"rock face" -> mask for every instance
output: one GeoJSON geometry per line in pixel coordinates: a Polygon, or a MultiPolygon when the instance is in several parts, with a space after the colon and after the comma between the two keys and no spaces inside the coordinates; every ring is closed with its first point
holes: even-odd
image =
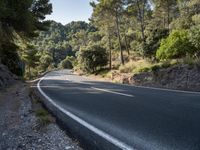
{"type": "Polygon", "coordinates": [[[17,78],[17,76],[11,73],[8,68],[4,65],[0,64],[0,88],[3,87],[4,87],[15,81],[17,78]]]}
{"type": "Polygon", "coordinates": [[[129,79],[129,83],[131,84],[143,86],[158,87],[173,89],[183,90],[196,91],[200,91],[200,66],[181,65],[178,65],[164,69],[161,69],[157,71],[153,72],[148,72],[137,74],[136,74],[129,79]]]}

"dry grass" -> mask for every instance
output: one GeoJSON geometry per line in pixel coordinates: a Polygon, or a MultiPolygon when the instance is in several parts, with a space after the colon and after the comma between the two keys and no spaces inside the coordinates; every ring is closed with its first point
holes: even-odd
{"type": "Polygon", "coordinates": [[[44,108],[41,101],[39,97],[35,94],[33,89],[30,89],[30,94],[29,94],[32,100],[32,108],[34,113],[35,111],[35,113],[38,118],[39,123],[41,127],[45,126],[51,123],[55,122],[55,118],[44,108]]]}
{"type": "Polygon", "coordinates": [[[142,69],[140,68],[145,68],[153,66],[151,65],[153,64],[148,61],[144,59],[140,59],[142,60],[132,61],[132,60],[125,64],[126,65],[121,65],[119,68],[120,73],[134,73],[138,72],[138,70],[142,69]]]}

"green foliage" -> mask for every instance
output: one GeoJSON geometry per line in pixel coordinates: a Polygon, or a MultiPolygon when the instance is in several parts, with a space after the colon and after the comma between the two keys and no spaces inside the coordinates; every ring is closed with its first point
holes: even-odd
{"type": "Polygon", "coordinates": [[[166,38],[168,35],[168,29],[162,28],[156,28],[148,32],[148,35],[146,41],[146,48],[145,55],[149,57],[153,56],[154,57],[156,53],[156,50],[160,47],[160,43],[162,38],[166,38]]]}
{"type": "Polygon", "coordinates": [[[39,60],[40,56],[37,54],[37,50],[31,45],[29,45],[25,47],[25,50],[22,50],[22,54],[21,58],[23,62],[24,62],[26,67],[25,69],[26,69],[25,73],[25,77],[29,79],[38,75],[37,70],[33,69],[30,68],[37,68],[35,67],[39,64],[39,60]]]}
{"type": "Polygon", "coordinates": [[[16,74],[17,75],[22,76],[23,74],[23,64],[24,63],[20,62],[20,57],[18,55],[17,51],[19,47],[18,47],[13,43],[7,42],[9,43],[3,43],[0,47],[0,63],[2,63],[7,66],[10,70],[12,72],[16,74]]]}
{"type": "Polygon", "coordinates": [[[180,17],[171,22],[170,27],[170,28],[178,30],[183,29],[188,29],[192,26],[193,26],[192,18],[187,14],[188,15],[182,16],[180,17]]]}
{"type": "Polygon", "coordinates": [[[152,71],[151,68],[147,67],[143,67],[145,68],[140,68],[138,71],[138,73],[147,72],[151,72],[152,71]]]}
{"type": "Polygon", "coordinates": [[[189,31],[189,40],[193,46],[194,46],[196,50],[193,52],[197,54],[197,56],[200,56],[200,25],[192,27],[189,31]]]}
{"type": "Polygon", "coordinates": [[[41,56],[40,55],[39,63],[40,61],[39,66],[39,67],[41,71],[42,72],[46,71],[48,67],[52,64],[53,61],[53,57],[47,52],[43,52],[41,56]]]}
{"type": "Polygon", "coordinates": [[[99,68],[106,66],[108,62],[107,54],[105,49],[99,45],[90,45],[92,46],[82,47],[82,48],[78,55],[79,66],[80,64],[81,66],[81,68],[86,71],[90,73],[94,73],[99,68]]]}
{"type": "Polygon", "coordinates": [[[35,107],[35,111],[37,118],[38,116],[39,123],[43,126],[44,126],[52,122],[53,120],[53,119],[48,112],[48,111],[41,107],[42,108],[38,108],[36,109],[35,107]]]}
{"type": "MultiPolygon", "coordinates": [[[[44,21],[45,17],[45,15],[50,14],[51,14],[52,10],[52,6],[49,2],[49,0],[19,0],[15,1],[11,0],[1,0],[0,3],[0,62],[1,62],[8,66],[10,70],[18,75],[22,75],[23,65],[23,64],[20,59],[18,54],[21,47],[16,46],[15,39],[19,38],[23,39],[25,41],[36,36],[35,31],[38,30],[43,30],[47,29],[48,23],[49,22],[44,21]],[[7,62],[3,59],[7,58],[7,62]]],[[[33,59],[28,56],[29,55],[27,51],[23,53],[27,54],[23,59],[30,65],[28,66],[33,66],[33,59]]],[[[32,49],[30,53],[34,53],[32,49]]]]}
{"type": "Polygon", "coordinates": [[[24,50],[22,55],[22,59],[28,67],[32,67],[32,68],[36,67],[39,61],[39,56],[37,55],[37,51],[32,45],[28,45],[26,48],[26,50],[24,50]]]}
{"type": "Polygon", "coordinates": [[[174,60],[170,61],[164,61],[159,63],[153,64],[150,65],[146,67],[142,67],[138,69],[138,71],[139,73],[144,72],[153,72],[154,73],[160,70],[160,69],[164,69],[175,65],[177,64],[177,61],[172,61],[174,60]]]}
{"type": "Polygon", "coordinates": [[[137,54],[142,55],[143,55],[144,51],[144,47],[143,43],[142,43],[138,41],[135,40],[131,42],[130,45],[131,49],[137,53],[137,54]]]}
{"type": "Polygon", "coordinates": [[[64,69],[72,69],[75,65],[75,61],[76,61],[74,57],[70,56],[72,57],[68,56],[62,61],[61,62],[59,66],[64,69]]]}
{"type": "MultiPolygon", "coordinates": [[[[52,6],[48,0],[0,0],[0,61],[8,66],[14,73],[21,74],[24,67],[30,76],[36,75],[40,72],[46,71],[47,69],[59,66],[63,68],[72,68],[78,64],[82,69],[88,72],[94,72],[106,65],[109,57],[109,67],[111,70],[115,66],[122,72],[134,72],[139,69],[157,71],[157,66],[150,67],[144,63],[138,67],[132,60],[137,61],[137,57],[142,57],[157,58],[161,60],[177,58],[182,58],[187,55],[193,58],[200,57],[200,29],[199,25],[200,21],[200,1],[198,0],[117,0],[99,0],[90,4],[93,8],[93,12],[90,24],[82,21],[72,22],[66,25],[59,24],[53,21],[45,21],[45,15],[52,13],[52,6]],[[16,44],[16,39],[20,39],[23,44],[16,44]],[[31,46],[23,46],[25,45],[33,45],[31,46]]],[[[164,65],[158,67],[168,67],[169,63],[164,65]]]]}
{"type": "Polygon", "coordinates": [[[47,51],[52,55],[53,59],[53,63],[54,63],[56,67],[60,62],[66,58],[66,56],[75,56],[76,51],[78,51],[82,45],[83,45],[88,42],[88,37],[87,39],[88,34],[93,32],[95,29],[94,27],[87,23],[82,21],[72,22],[66,25],[65,26],[59,23],[52,21],[51,20],[49,30],[45,31],[39,32],[39,36],[32,41],[32,44],[36,47],[38,51],[47,51]]]}
{"type": "Polygon", "coordinates": [[[186,56],[186,54],[188,54],[193,53],[193,49],[194,49],[190,41],[189,40],[188,34],[189,34],[187,30],[175,30],[170,33],[169,37],[166,38],[161,41],[161,45],[159,49],[157,50],[156,57],[161,60],[166,59],[180,58],[186,56]]]}
{"type": "Polygon", "coordinates": [[[126,63],[128,64],[123,65],[122,64],[119,68],[120,73],[128,73],[132,72],[135,68],[136,67],[132,64],[130,63],[126,63]]]}

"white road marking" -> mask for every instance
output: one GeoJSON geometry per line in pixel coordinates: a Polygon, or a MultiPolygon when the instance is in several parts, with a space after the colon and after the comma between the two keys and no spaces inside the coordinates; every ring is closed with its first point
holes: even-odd
{"type": "MultiPolygon", "coordinates": [[[[106,89],[99,88],[93,87],[89,87],[92,89],[105,92],[115,94],[124,96],[129,97],[135,97],[135,96],[128,94],[117,92],[106,89]]],[[[89,83],[85,83],[80,81],[74,81],[66,79],[67,81],[80,84],[89,85],[93,85],[89,83]]]]}
{"type": "Polygon", "coordinates": [[[110,83],[122,86],[134,87],[137,88],[146,89],[157,90],[171,92],[183,93],[188,94],[200,94],[200,92],[190,91],[177,90],[173,89],[162,88],[154,87],[143,86],[135,85],[127,84],[115,83],[107,81],[110,83]]]}
{"type": "Polygon", "coordinates": [[[58,109],[71,118],[77,122],[90,130],[96,134],[100,136],[109,142],[113,144],[119,148],[123,150],[134,150],[134,148],[121,141],[114,137],[108,134],[92,125],[88,123],[82,119],[70,112],[66,110],[53,101],[49,96],[47,96],[41,88],[40,85],[41,81],[45,79],[45,77],[44,77],[37,83],[37,87],[40,93],[52,104],[58,109]]]}
{"type": "Polygon", "coordinates": [[[67,81],[78,84],[91,85],[93,84],[91,83],[86,83],[79,81],[74,81],[67,79],[66,78],[67,81]]]}
{"type": "Polygon", "coordinates": [[[33,83],[38,81],[42,78],[37,78],[37,79],[29,81],[25,81],[28,83],[33,83]]]}
{"type": "MultiPolygon", "coordinates": [[[[57,85],[51,85],[49,86],[42,86],[40,87],[49,88],[65,88],[57,85]]],[[[38,87],[36,85],[34,86],[29,86],[33,88],[38,87]]]]}
{"type": "Polygon", "coordinates": [[[92,89],[105,92],[115,94],[124,96],[129,97],[135,97],[135,96],[128,94],[121,93],[119,92],[115,92],[110,90],[104,89],[93,87],[91,87],[92,89]]]}
{"type": "MultiPolygon", "coordinates": [[[[104,82],[106,83],[106,82],[118,85],[131,87],[140,88],[147,89],[158,90],[162,91],[175,92],[179,93],[192,94],[198,94],[199,96],[200,92],[199,90],[199,92],[191,91],[176,90],[174,89],[161,88],[153,87],[141,86],[133,85],[129,84],[131,85],[127,84],[115,83],[108,81],[104,82]]],[[[91,80],[89,77],[81,76],[81,77],[86,79],[89,80],[87,79],[91,80]]],[[[87,84],[89,83],[78,82],[75,82],[73,83],[87,84]]],[[[67,80],[72,82],[74,81],[71,80],[67,80]]],[[[75,73],[74,75],[76,75],[75,73]]]]}

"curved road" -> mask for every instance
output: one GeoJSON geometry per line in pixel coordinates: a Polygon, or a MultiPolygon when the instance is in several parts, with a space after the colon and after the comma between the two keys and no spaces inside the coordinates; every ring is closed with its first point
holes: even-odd
{"type": "Polygon", "coordinates": [[[130,86],[90,80],[73,74],[68,70],[64,70],[62,71],[56,71],[48,73],[38,84],[38,88],[42,94],[60,109],[67,112],[65,113],[80,123],[84,125],[94,132],[94,134],[98,134],[121,149],[137,149],[141,150],[145,149],[152,150],[200,150],[200,94],[198,93],[164,90],[130,86]]]}

